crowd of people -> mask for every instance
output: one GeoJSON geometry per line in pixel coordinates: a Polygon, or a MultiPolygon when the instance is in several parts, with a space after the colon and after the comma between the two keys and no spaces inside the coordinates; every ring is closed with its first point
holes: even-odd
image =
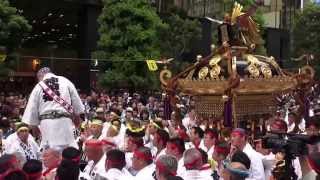
{"type": "MultiPolygon", "coordinates": [[[[0,116],[1,140],[0,179],[22,180],[26,179],[33,180],[43,179],[50,180],[130,180],[172,180],[176,179],[195,180],[239,180],[243,179],[264,180],[280,180],[293,179],[308,180],[319,179],[320,167],[320,143],[306,144],[307,152],[298,156],[292,157],[292,162],[288,162],[288,152],[267,147],[261,135],[268,133],[274,133],[279,134],[293,131],[292,127],[297,117],[294,112],[266,115],[256,131],[246,126],[234,128],[224,127],[219,119],[205,120],[198,115],[195,110],[195,103],[192,97],[181,95],[179,104],[182,121],[177,120],[173,111],[170,119],[166,118],[164,97],[162,93],[149,92],[145,93],[123,91],[105,92],[97,92],[93,91],[88,95],[77,91],[71,82],[60,76],[55,76],[49,69],[39,70],[38,76],[39,82],[44,81],[47,85],[37,85],[28,97],[11,93],[5,94],[0,94],[0,116]],[[72,112],[74,116],[69,116],[68,112],[72,112]],[[65,99],[60,100],[59,95],[65,99]]],[[[320,130],[319,120],[320,113],[314,111],[313,115],[297,133],[312,136],[319,136],[320,130]]]]}

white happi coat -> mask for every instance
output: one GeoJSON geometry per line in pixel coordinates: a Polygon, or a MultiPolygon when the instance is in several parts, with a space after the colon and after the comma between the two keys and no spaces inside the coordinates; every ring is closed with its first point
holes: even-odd
{"type": "Polygon", "coordinates": [[[138,172],[135,177],[131,179],[136,180],[154,180],[154,179],[152,175],[155,170],[155,166],[154,164],[150,164],[139,171],[138,172]]]}
{"type": "Polygon", "coordinates": [[[199,147],[200,148],[206,152],[207,152],[208,158],[208,159],[212,159],[212,155],[214,151],[214,145],[212,146],[208,149],[204,144],[204,140],[201,140],[199,147]]]}
{"type": "Polygon", "coordinates": [[[102,133],[101,134],[102,138],[105,138],[107,135],[107,133],[111,123],[109,122],[104,122],[103,124],[102,133]]]}
{"type": "Polygon", "coordinates": [[[126,129],[123,124],[122,126],[121,124],[121,127],[118,135],[114,137],[112,137],[113,140],[115,144],[116,144],[119,149],[124,149],[125,143],[125,133],[126,129]]]}
{"type": "Polygon", "coordinates": [[[200,170],[200,176],[204,178],[208,178],[212,179],[212,176],[211,176],[213,172],[211,168],[211,165],[209,163],[205,163],[207,164],[204,164],[200,170]]]}
{"type": "Polygon", "coordinates": [[[105,174],[103,174],[99,175],[109,180],[126,180],[133,179],[133,176],[124,168],[121,170],[114,168],[109,169],[105,174]]]}
{"type": "Polygon", "coordinates": [[[85,177],[89,177],[93,180],[94,180],[97,175],[104,176],[102,175],[107,173],[106,172],[105,167],[106,155],[103,155],[99,161],[95,164],[94,163],[92,160],[88,162],[88,163],[84,170],[83,171],[82,175],[85,177]]]}
{"type": "Polygon", "coordinates": [[[209,175],[210,176],[206,175],[203,175],[200,170],[186,170],[182,177],[185,180],[212,180],[213,178],[209,175]]]}
{"type": "MultiPolygon", "coordinates": [[[[124,125],[121,125],[119,133],[116,136],[112,137],[111,138],[115,144],[116,144],[119,149],[124,150],[125,148],[125,133],[126,129],[124,125]]],[[[111,123],[109,122],[105,122],[103,125],[103,127],[101,135],[99,138],[100,140],[100,138],[105,139],[105,138],[109,138],[111,137],[107,137],[107,133],[111,123]]]]}
{"type": "Polygon", "coordinates": [[[38,145],[34,140],[31,135],[29,135],[27,144],[21,145],[22,142],[16,133],[13,133],[15,134],[10,135],[9,141],[6,141],[5,148],[5,153],[9,154],[13,154],[17,152],[21,154],[26,160],[31,159],[39,159],[40,155],[40,149],[38,145]]]}
{"type": "Polygon", "coordinates": [[[244,148],[243,151],[249,158],[251,162],[249,172],[250,170],[250,176],[245,180],[265,180],[265,175],[264,168],[262,160],[262,158],[261,154],[260,154],[253,149],[249,143],[247,143],[244,148]]]}
{"type": "MultiPolygon", "coordinates": [[[[17,133],[16,132],[11,134],[5,139],[4,145],[5,143],[5,147],[9,147],[10,145],[14,143],[14,141],[16,141],[18,137],[17,133]]],[[[34,138],[31,134],[29,134],[28,139],[28,141],[34,141],[32,142],[37,143],[34,138]]]]}
{"type": "MultiPolygon", "coordinates": [[[[39,118],[40,115],[47,114],[53,111],[57,111],[61,112],[68,113],[62,106],[53,100],[51,101],[47,99],[45,94],[39,83],[38,83],[31,92],[29,100],[22,118],[23,122],[30,125],[36,126],[40,125],[41,137],[42,135],[41,148],[45,145],[54,146],[70,146],[77,147],[77,146],[73,132],[73,123],[71,119],[64,117],[56,119],[45,119],[40,121],[39,118]]],[[[68,103],[72,105],[75,114],[80,114],[84,112],[84,107],[79,96],[75,87],[69,80],[61,76],[57,76],[51,73],[47,73],[43,79],[47,81],[53,82],[53,80],[58,80],[57,83],[53,83],[59,88],[53,89],[49,86],[53,91],[57,90],[59,93],[61,98],[65,100],[68,103]]]]}
{"type": "Polygon", "coordinates": [[[178,160],[177,175],[178,176],[182,177],[186,171],[186,169],[184,165],[184,160],[182,156],[180,160],[178,160]]]}

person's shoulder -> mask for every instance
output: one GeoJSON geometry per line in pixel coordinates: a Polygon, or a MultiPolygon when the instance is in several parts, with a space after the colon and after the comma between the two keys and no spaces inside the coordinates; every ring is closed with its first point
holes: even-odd
{"type": "Polygon", "coordinates": [[[259,152],[258,152],[254,149],[252,147],[249,143],[247,143],[244,148],[243,151],[250,159],[252,158],[259,159],[261,159],[262,161],[263,157],[259,152]]]}
{"type": "Polygon", "coordinates": [[[70,80],[67,78],[63,76],[56,76],[59,78],[60,82],[68,86],[74,86],[74,85],[71,80],[70,80]]]}
{"type": "Polygon", "coordinates": [[[16,140],[17,136],[17,133],[15,132],[13,133],[8,136],[7,135],[6,142],[8,142],[12,140],[16,140]]]}
{"type": "Polygon", "coordinates": [[[83,171],[83,173],[89,173],[90,170],[93,165],[93,163],[94,163],[91,159],[86,165],[83,171]]]}
{"type": "Polygon", "coordinates": [[[57,78],[63,81],[70,82],[71,82],[69,79],[63,76],[56,76],[57,78]]]}
{"type": "Polygon", "coordinates": [[[28,139],[28,143],[32,144],[30,145],[34,145],[38,146],[38,145],[34,137],[30,134],[29,133],[28,139]]]}
{"type": "Polygon", "coordinates": [[[34,86],[33,91],[38,91],[42,89],[40,85],[40,82],[42,81],[39,82],[34,86]]]}

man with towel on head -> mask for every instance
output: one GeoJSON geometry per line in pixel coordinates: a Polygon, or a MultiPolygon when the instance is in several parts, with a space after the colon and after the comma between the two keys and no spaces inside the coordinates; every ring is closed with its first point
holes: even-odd
{"type": "Polygon", "coordinates": [[[105,166],[106,156],[104,150],[103,152],[103,147],[104,143],[102,141],[95,139],[90,139],[85,142],[85,153],[88,159],[88,163],[83,172],[81,175],[84,177],[90,177],[92,180],[96,178],[97,175],[106,174],[105,166]]]}

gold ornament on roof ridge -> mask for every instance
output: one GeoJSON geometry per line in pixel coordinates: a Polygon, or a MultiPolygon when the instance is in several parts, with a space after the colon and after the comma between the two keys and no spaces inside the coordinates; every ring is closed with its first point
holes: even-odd
{"type": "Polygon", "coordinates": [[[200,80],[204,80],[207,76],[209,72],[209,68],[205,66],[206,67],[204,67],[199,70],[198,77],[200,80]]]}
{"type": "Polygon", "coordinates": [[[219,79],[219,76],[221,71],[221,67],[219,65],[215,65],[215,67],[214,65],[210,71],[210,77],[213,79],[219,79]]]}

